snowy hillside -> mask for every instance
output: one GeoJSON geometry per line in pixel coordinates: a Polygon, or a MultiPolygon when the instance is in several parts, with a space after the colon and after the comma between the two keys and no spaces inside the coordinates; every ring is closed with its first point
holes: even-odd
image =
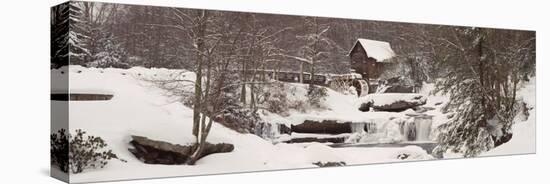
{"type": "MultiPolygon", "coordinates": [[[[230,143],[235,145],[234,151],[227,153],[213,154],[199,160],[195,166],[179,165],[151,165],[145,164],[135,158],[128,150],[131,135],[138,135],[184,145],[189,144],[194,140],[191,134],[192,110],[169,97],[165,96],[166,92],[145,81],[141,80],[143,75],[166,75],[170,73],[186,71],[171,71],[163,69],[154,69],[134,68],[126,70],[116,69],[99,69],[71,66],[69,70],[70,76],[70,90],[82,93],[108,93],[113,95],[112,100],[102,101],[71,101],[69,114],[70,130],[83,129],[92,135],[100,136],[109,144],[109,148],[120,157],[129,162],[111,161],[104,169],[90,170],[83,173],[71,175],[70,182],[83,182],[192,175],[265,170],[316,167],[313,162],[345,162],[349,165],[358,164],[381,163],[404,161],[398,158],[402,152],[413,156],[406,160],[432,159],[425,151],[416,146],[388,148],[332,148],[326,145],[318,143],[302,144],[274,144],[255,135],[238,133],[215,123],[208,141],[214,143],[230,143]]],[[[401,116],[393,113],[372,112],[356,117],[352,110],[358,107],[349,106],[351,97],[340,96],[336,98],[328,98],[326,102],[334,112],[318,112],[319,116],[339,115],[348,118],[373,118],[387,116],[401,116]]],[[[293,114],[290,119],[295,120],[311,117],[312,114],[293,114]]],[[[53,78],[68,74],[61,74],[62,69],[52,71],[53,78]]],[[[339,96],[335,92],[330,91],[330,96],[339,96]]],[[[193,73],[188,73],[190,79],[193,73]]]]}
{"type": "Polygon", "coordinates": [[[513,136],[510,141],[483,154],[483,156],[496,156],[500,155],[521,154],[528,154],[536,152],[536,91],[535,83],[536,85],[536,78],[531,78],[530,80],[518,93],[521,99],[526,103],[528,108],[533,108],[528,111],[530,116],[525,121],[521,121],[516,123],[512,126],[513,132],[513,136]]]}

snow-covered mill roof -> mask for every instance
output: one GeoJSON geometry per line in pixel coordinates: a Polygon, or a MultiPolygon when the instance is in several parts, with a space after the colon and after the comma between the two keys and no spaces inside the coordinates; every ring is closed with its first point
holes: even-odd
{"type": "Polygon", "coordinates": [[[353,46],[351,50],[349,51],[348,55],[350,55],[354,48],[359,44],[363,47],[368,57],[371,57],[375,59],[379,62],[383,62],[384,61],[392,58],[396,56],[390,45],[388,42],[359,38],[353,46]]]}

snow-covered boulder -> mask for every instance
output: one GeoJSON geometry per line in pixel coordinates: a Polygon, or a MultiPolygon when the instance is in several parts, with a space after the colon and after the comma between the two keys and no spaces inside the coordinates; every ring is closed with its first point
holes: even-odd
{"type": "MultiPolygon", "coordinates": [[[[193,146],[184,146],[177,144],[172,144],[167,142],[148,139],[148,138],[140,136],[132,136],[132,141],[129,143],[135,148],[130,148],[128,149],[132,154],[145,163],[150,164],[157,164],[174,165],[185,164],[191,155],[193,150],[193,146]]],[[[230,152],[234,150],[234,146],[232,144],[222,143],[216,144],[206,143],[204,148],[199,158],[212,154],[217,153],[223,153],[230,152]]]]}
{"type": "Polygon", "coordinates": [[[376,93],[413,93],[414,91],[414,86],[411,81],[406,79],[402,76],[398,76],[400,77],[395,77],[387,79],[388,80],[381,81],[381,84],[377,89],[376,93]]]}
{"type": "Polygon", "coordinates": [[[433,157],[427,153],[427,151],[417,146],[407,146],[396,150],[393,154],[389,154],[393,157],[402,160],[426,160],[433,159],[433,157]]]}
{"type": "Polygon", "coordinates": [[[412,93],[385,93],[381,94],[370,94],[366,96],[359,99],[359,110],[365,111],[369,108],[366,107],[370,107],[376,111],[381,111],[400,112],[406,110],[410,108],[414,108],[426,104],[427,99],[424,95],[420,94],[412,93]]]}
{"type": "Polygon", "coordinates": [[[347,138],[347,136],[341,136],[339,137],[305,137],[291,138],[290,140],[286,141],[283,142],[285,143],[309,143],[313,142],[322,143],[344,143],[347,138]]]}
{"type": "Polygon", "coordinates": [[[313,164],[318,166],[321,167],[331,167],[346,166],[346,163],[344,162],[319,162],[321,161],[317,162],[313,163],[313,164]]]}
{"type": "Polygon", "coordinates": [[[351,122],[339,122],[335,120],[324,120],[320,121],[310,120],[305,120],[303,123],[295,125],[291,125],[291,130],[292,132],[301,133],[306,133],[327,134],[335,134],[352,133],[351,122]]]}

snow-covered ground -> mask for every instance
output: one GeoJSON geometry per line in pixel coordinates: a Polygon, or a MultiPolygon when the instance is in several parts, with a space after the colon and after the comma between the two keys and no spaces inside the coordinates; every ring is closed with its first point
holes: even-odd
{"type": "MultiPolygon", "coordinates": [[[[155,86],[147,79],[173,79],[177,74],[182,80],[195,81],[194,73],[183,70],[133,68],[125,70],[121,69],[107,69],[85,68],[78,66],[71,66],[52,71],[52,93],[62,92],[66,86],[55,81],[70,74],[69,84],[71,93],[112,94],[113,99],[105,101],[71,101],[69,111],[70,130],[83,129],[89,134],[102,137],[116,154],[129,162],[111,161],[104,169],[88,170],[83,173],[71,175],[70,182],[83,182],[194,175],[316,167],[313,162],[345,162],[349,165],[359,164],[383,163],[404,161],[397,158],[405,154],[410,155],[407,160],[420,160],[433,159],[426,151],[417,146],[397,147],[357,147],[331,148],[327,144],[313,143],[288,144],[284,143],[272,144],[289,138],[311,137],[311,134],[293,134],[280,136],[278,141],[269,141],[252,134],[241,134],[215,123],[208,141],[214,143],[230,143],[235,145],[235,151],[228,153],[213,154],[203,158],[195,166],[179,165],[147,165],[136,159],[128,150],[131,134],[184,145],[193,143],[194,138],[191,134],[192,110],[181,103],[166,91],[155,86]]],[[[400,138],[396,122],[407,118],[406,113],[415,113],[411,109],[403,112],[362,112],[357,110],[362,100],[353,95],[345,95],[329,89],[327,98],[323,102],[325,108],[304,111],[292,110],[285,116],[261,110],[260,115],[265,121],[275,123],[298,124],[306,120],[335,120],[339,122],[363,122],[376,123],[377,129],[383,131],[366,138],[358,137],[354,134],[328,135],[313,135],[320,138],[348,136],[369,141],[372,139],[394,141],[400,138]]],[[[484,156],[535,153],[535,77],[519,91],[520,97],[532,108],[526,121],[518,122],[513,126],[514,136],[510,141],[482,155],[484,156]]],[[[434,107],[424,113],[433,116],[432,139],[435,135],[435,127],[447,121],[446,115],[441,113],[440,108],[448,101],[448,97],[430,94],[434,86],[426,83],[420,93],[427,98],[425,107],[434,107]]],[[[288,99],[295,100],[303,97],[306,93],[306,84],[286,84],[294,88],[288,95],[288,99]]],[[[52,108],[63,108],[63,102],[52,101],[52,108]]],[[[63,126],[52,126],[52,133],[63,126]]],[[[51,121],[64,121],[53,116],[51,121]]],[[[392,99],[412,97],[404,95],[392,99]]]]}
{"type": "Polygon", "coordinates": [[[531,78],[531,79],[518,93],[519,97],[527,104],[528,108],[533,108],[527,112],[529,112],[529,117],[527,117],[527,120],[518,122],[512,126],[513,133],[512,140],[481,155],[486,156],[511,155],[512,154],[530,154],[536,152],[536,89],[535,85],[536,83],[536,78],[531,78]]]}
{"type": "MultiPolygon", "coordinates": [[[[89,69],[77,66],[71,66],[68,70],[70,74],[70,91],[97,93],[108,93],[115,96],[109,101],[71,101],[69,113],[70,130],[83,129],[92,135],[100,136],[109,144],[109,148],[120,157],[129,162],[112,161],[103,169],[90,170],[77,174],[71,174],[70,182],[85,182],[162,177],[239,172],[316,167],[313,162],[345,161],[348,165],[359,164],[382,163],[404,161],[398,159],[398,155],[406,154],[411,155],[407,160],[419,160],[432,159],[432,157],[419,147],[413,146],[398,148],[332,148],[324,144],[317,143],[303,144],[274,144],[257,136],[250,134],[240,134],[218,124],[213,125],[212,132],[207,141],[214,143],[227,142],[235,145],[235,150],[229,153],[213,154],[200,159],[195,166],[179,165],[151,165],[145,164],[135,158],[128,150],[131,135],[138,135],[184,145],[189,144],[194,140],[191,134],[192,120],[192,110],[164,94],[167,92],[143,80],[141,76],[167,76],[177,73],[185,74],[187,79],[192,80],[194,76],[191,72],[160,69],[154,69],[134,68],[126,70],[116,69],[89,69]]],[[[329,97],[326,102],[330,110],[306,113],[295,113],[288,117],[281,117],[287,122],[299,122],[305,118],[318,117],[336,117],[357,118],[361,120],[368,118],[373,120],[401,115],[394,113],[375,112],[363,113],[356,113],[358,107],[353,105],[353,97],[340,94],[329,90],[329,97]]],[[[67,69],[52,70],[53,81],[67,74],[67,69]],[[60,74],[62,70],[66,70],[64,74],[60,74]]],[[[60,91],[63,86],[54,84],[54,91],[60,91]]],[[[53,101],[51,106],[60,106],[61,103],[53,101]]],[[[276,118],[273,114],[269,118],[276,118]]]]}

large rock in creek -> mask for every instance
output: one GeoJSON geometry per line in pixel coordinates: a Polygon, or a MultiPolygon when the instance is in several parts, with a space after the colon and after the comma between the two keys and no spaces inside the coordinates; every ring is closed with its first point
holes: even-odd
{"type": "Polygon", "coordinates": [[[380,82],[380,85],[376,92],[379,93],[413,93],[415,88],[415,84],[414,84],[410,81],[405,79],[402,75],[398,77],[394,77],[380,82]]]}
{"type": "Polygon", "coordinates": [[[414,86],[409,86],[397,85],[393,85],[388,87],[387,87],[384,92],[385,93],[412,93],[414,90],[414,86]]]}
{"type": "MultiPolygon", "coordinates": [[[[134,148],[127,149],[135,156],[140,160],[147,164],[157,164],[174,165],[185,164],[191,155],[193,150],[194,146],[184,146],[177,144],[172,144],[167,142],[148,139],[148,138],[140,136],[132,136],[132,140],[130,143],[134,148]]],[[[234,145],[226,143],[222,143],[216,144],[206,143],[204,148],[201,154],[200,153],[199,159],[205,156],[216,153],[223,153],[230,152],[234,150],[234,145]]]]}
{"type": "Polygon", "coordinates": [[[358,109],[361,111],[368,111],[369,107],[376,111],[380,111],[399,112],[406,110],[410,108],[415,108],[422,105],[425,105],[427,100],[426,97],[421,94],[409,93],[383,93],[381,94],[370,94],[364,97],[360,98],[360,105],[358,109]]]}
{"type": "Polygon", "coordinates": [[[314,120],[306,120],[302,123],[297,125],[291,125],[291,130],[292,132],[301,133],[305,133],[326,134],[333,134],[352,133],[351,122],[349,122],[339,123],[334,120],[312,121],[314,120]]]}
{"type": "Polygon", "coordinates": [[[344,143],[348,137],[347,136],[345,137],[324,137],[326,138],[319,137],[321,138],[315,137],[309,137],[293,138],[287,141],[283,141],[286,143],[308,143],[312,142],[327,143],[344,143]]]}
{"type": "Polygon", "coordinates": [[[281,134],[289,134],[289,136],[292,132],[292,129],[284,124],[277,124],[278,128],[278,133],[281,134]]]}

